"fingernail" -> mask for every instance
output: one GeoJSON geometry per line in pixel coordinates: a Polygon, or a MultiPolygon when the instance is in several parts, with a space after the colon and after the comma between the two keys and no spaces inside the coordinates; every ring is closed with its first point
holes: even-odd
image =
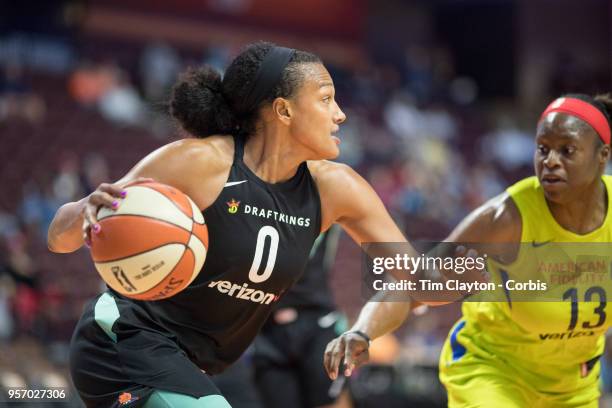
{"type": "Polygon", "coordinates": [[[85,245],[89,248],[91,248],[91,240],[88,238],[86,238],[85,241],[85,245]]]}
{"type": "Polygon", "coordinates": [[[122,198],[125,198],[127,194],[127,191],[123,190],[120,194],[122,198]]]}
{"type": "Polygon", "coordinates": [[[350,377],[351,375],[351,371],[350,369],[346,369],[344,372],[344,374],[346,377],[350,377]]]}
{"type": "Polygon", "coordinates": [[[116,200],[112,202],[112,206],[113,208],[117,208],[119,204],[120,203],[116,200]]]}
{"type": "Polygon", "coordinates": [[[101,226],[98,224],[94,224],[92,228],[93,228],[94,233],[98,234],[101,230],[101,226]]]}
{"type": "Polygon", "coordinates": [[[337,374],[336,373],[332,373],[332,379],[335,380],[337,379],[337,374]]]}

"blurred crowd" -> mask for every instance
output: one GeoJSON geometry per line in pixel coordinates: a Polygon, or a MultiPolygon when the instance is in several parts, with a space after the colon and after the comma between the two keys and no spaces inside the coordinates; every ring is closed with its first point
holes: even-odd
{"type": "MultiPolygon", "coordinates": [[[[207,63],[223,70],[237,50],[219,44],[209,47],[199,55],[156,42],[138,48],[114,42],[106,47],[113,52],[71,49],[62,62],[32,64],[18,52],[0,61],[0,133],[7,135],[0,149],[3,194],[12,196],[2,201],[0,209],[0,387],[33,385],[61,387],[68,383],[66,366],[68,341],[85,301],[103,288],[84,249],[72,255],[50,255],[46,248],[46,231],[58,206],[87,195],[102,182],[115,180],[148,151],[182,135],[166,115],[166,104],[172,84],[187,66],[207,63]],[[122,58],[112,59],[116,51],[122,58]]],[[[531,171],[536,112],[523,112],[510,101],[480,101],[477,81],[456,74],[450,51],[442,44],[421,44],[407,47],[401,62],[380,64],[369,58],[354,66],[328,66],[336,85],[337,100],[349,118],[339,131],[342,142],[340,160],[351,165],[368,179],[410,239],[440,240],[472,209],[531,171]]],[[[415,318],[400,339],[413,358],[433,364],[452,318],[456,317],[456,307],[448,317],[437,318],[435,313],[415,318]]],[[[348,256],[355,252],[345,238],[333,275],[333,287],[354,288],[338,295],[338,304],[352,316],[364,302],[359,295],[359,257],[348,256]]]]}

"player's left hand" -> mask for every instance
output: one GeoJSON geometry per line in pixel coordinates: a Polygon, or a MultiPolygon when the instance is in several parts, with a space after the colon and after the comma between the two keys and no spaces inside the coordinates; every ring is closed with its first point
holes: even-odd
{"type": "Polygon", "coordinates": [[[369,342],[362,336],[354,332],[348,331],[331,341],[327,346],[324,355],[324,359],[323,364],[328,375],[333,381],[337,378],[340,365],[344,360],[344,375],[349,378],[355,368],[368,361],[369,357],[369,342]]]}

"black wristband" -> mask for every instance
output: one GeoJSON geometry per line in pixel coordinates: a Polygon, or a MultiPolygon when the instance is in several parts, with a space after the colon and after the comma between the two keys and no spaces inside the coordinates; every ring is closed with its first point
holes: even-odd
{"type": "Polygon", "coordinates": [[[359,330],[351,330],[346,333],[352,333],[356,334],[364,339],[368,343],[368,347],[370,346],[371,342],[371,340],[369,336],[363,332],[359,330]]]}

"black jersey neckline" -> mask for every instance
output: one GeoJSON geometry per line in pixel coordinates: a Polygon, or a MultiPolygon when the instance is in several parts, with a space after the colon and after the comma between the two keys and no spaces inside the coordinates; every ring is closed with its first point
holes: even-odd
{"type": "Polygon", "coordinates": [[[244,171],[249,177],[253,181],[261,185],[266,189],[270,191],[286,191],[294,188],[299,185],[305,173],[307,166],[306,162],[301,163],[298,168],[295,175],[285,181],[276,183],[269,183],[263,180],[252,171],[243,161],[244,149],[244,138],[240,137],[234,136],[234,163],[244,171]]]}

